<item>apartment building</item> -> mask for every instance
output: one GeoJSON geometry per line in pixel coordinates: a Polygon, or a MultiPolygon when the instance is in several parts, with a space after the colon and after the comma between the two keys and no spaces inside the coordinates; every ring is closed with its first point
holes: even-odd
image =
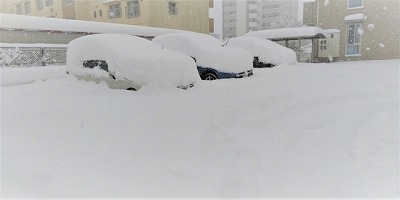
{"type": "Polygon", "coordinates": [[[336,29],[340,30],[340,53],[339,60],[369,60],[392,59],[400,59],[400,0],[340,0],[332,1],[316,0],[315,4],[317,12],[315,21],[318,26],[323,29],[336,29]]]}
{"type": "Polygon", "coordinates": [[[243,35],[250,31],[254,31],[278,28],[292,27],[299,25],[298,18],[298,7],[299,3],[298,0],[223,0],[223,38],[230,38],[243,35]]]}
{"type": "Polygon", "coordinates": [[[124,24],[136,25],[165,28],[193,31],[203,33],[209,33],[209,2],[196,0],[2,0],[2,7],[1,12],[6,13],[13,14],[37,16],[70,19],[101,22],[124,24]]]}

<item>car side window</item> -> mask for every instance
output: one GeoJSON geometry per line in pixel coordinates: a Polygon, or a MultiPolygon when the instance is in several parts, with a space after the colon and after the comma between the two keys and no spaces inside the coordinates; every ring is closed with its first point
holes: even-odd
{"type": "Polygon", "coordinates": [[[100,67],[99,68],[108,72],[109,72],[108,67],[108,65],[106,61],[100,60],[88,60],[83,62],[83,66],[86,68],[90,68],[92,69],[96,67],[100,67]]]}

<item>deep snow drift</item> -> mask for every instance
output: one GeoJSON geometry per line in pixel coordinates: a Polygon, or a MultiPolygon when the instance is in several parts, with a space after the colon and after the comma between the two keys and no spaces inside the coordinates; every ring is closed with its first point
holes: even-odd
{"type": "MultiPolygon", "coordinates": [[[[137,92],[108,89],[106,85],[78,81],[71,76],[43,81],[36,81],[31,84],[1,87],[1,197],[277,197],[376,197],[399,197],[399,60],[321,64],[298,64],[294,66],[279,66],[269,69],[256,69],[253,78],[220,80],[210,82],[202,81],[193,88],[187,90],[145,87],[137,92]]],[[[20,73],[18,69],[6,73],[20,73]]]]}

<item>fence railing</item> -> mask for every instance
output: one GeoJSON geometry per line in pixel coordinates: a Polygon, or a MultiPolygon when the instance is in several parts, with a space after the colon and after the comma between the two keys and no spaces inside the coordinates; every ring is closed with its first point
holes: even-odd
{"type": "Polygon", "coordinates": [[[65,65],[66,63],[67,45],[58,45],[36,44],[0,44],[0,67],[24,67],[35,66],[58,65],[65,65]]]}

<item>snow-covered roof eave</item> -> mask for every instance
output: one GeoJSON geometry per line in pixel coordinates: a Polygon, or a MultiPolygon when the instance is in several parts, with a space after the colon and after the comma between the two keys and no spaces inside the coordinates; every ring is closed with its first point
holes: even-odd
{"type": "Polygon", "coordinates": [[[250,32],[244,35],[248,36],[261,37],[266,39],[278,41],[279,40],[288,40],[307,39],[311,39],[326,38],[325,34],[327,33],[322,29],[317,27],[298,27],[294,28],[290,28],[274,29],[250,32]]]}
{"type": "Polygon", "coordinates": [[[172,29],[160,28],[132,25],[120,24],[106,23],[86,21],[78,20],[74,20],[53,18],[39,17],[18,15],[4,14],[0,13],[0,17],[1,21],[0,25],[0,29],[5,30],[11,30],[16,29],[21,30],[50,31],[73,32],[96,33],[113,33],[126,34],[145,37],[154,37],[160,35],[171,33],[181,32],[185,32],[187,31],[172,29]]]}
{"type": "Polygon", "coordinates": [[[344,20],[347,22],[348,21],[360,21],[364,20],[364,14],[362,13],[359,13],[355,14],[346,16],[344,20]]]}

